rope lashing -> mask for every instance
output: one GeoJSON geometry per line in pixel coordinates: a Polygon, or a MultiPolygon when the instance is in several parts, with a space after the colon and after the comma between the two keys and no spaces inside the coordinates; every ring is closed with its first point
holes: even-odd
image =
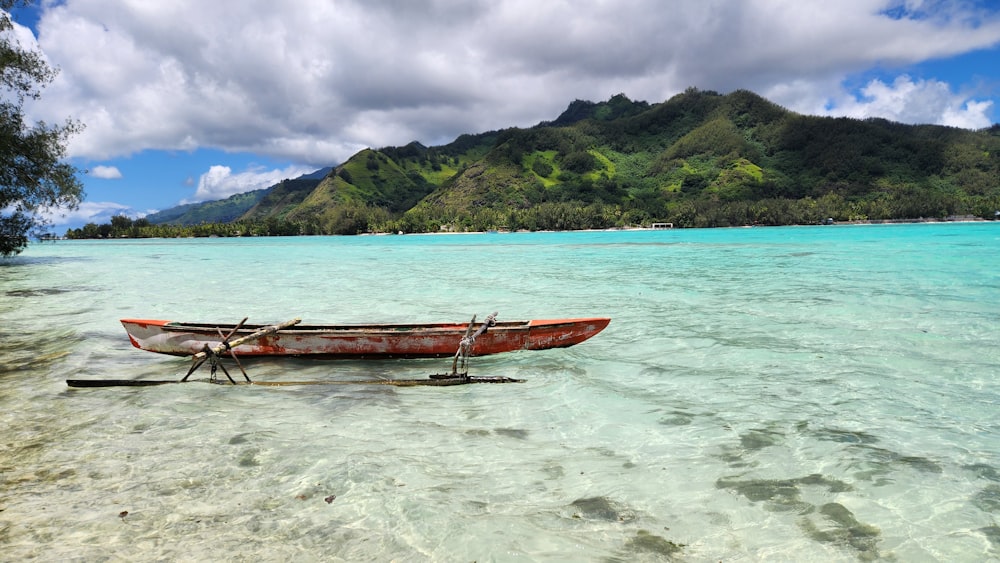
{"type": "Polygon", "coordinates": [[[450,375],[454,377],[465,377],[468,373],[468,359],[471,354],[476,338],[486,332],[490,327],[495,326],[498,312],[494,312],[486,318],[475,334],[471,332],[475,326],[476,316],[474,315],[468,326],[465,336],[461,340],[453,361],[452,371],[450,375]],[[461,373],[459,373],[459,367],[461,367],[461,373]],[[461,366],[458,365],[461,360],[461,366]]]}

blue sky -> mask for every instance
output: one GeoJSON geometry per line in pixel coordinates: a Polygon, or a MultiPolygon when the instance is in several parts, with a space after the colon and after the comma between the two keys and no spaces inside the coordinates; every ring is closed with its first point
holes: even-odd
{"type": "Polygon", "coordinates": [[[56,232],[123,213],[136,217],[182,203],[222,198],[343,162],[358,150],[419,141],[427,145],[448,143],[458,135],[554,119],[573,99],[603,100],[621,92],[633,99],[659,103],[691,86],[723,92],[748,88],[798,113],[860,117],[877,116],[908,123],[933,123],[976,129],[1000,122],[1000,0],[635,0],[607,1],[461,0],[289,0],[282,2],[213,1],[39,0],[34,7],[14,11],[21,43],[40,50],[61,74],[28,109],[31,119],[60,122],[71,116],[87,127],[68,144],[71,162],[83,170],[87,196],[79,211],[52,215],[56,232]]]}

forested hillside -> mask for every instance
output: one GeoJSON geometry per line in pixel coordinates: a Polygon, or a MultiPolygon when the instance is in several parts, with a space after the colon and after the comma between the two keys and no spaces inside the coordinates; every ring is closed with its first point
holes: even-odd
{"type": "Polygon", "coordinates": [[[601,104],[576,100],[557,119],[534,126],[462,136],[450,144],[428,148],[418,144],[362,151],[328,173],[312,190],[293,190],[288,181],[270,188],[237,218],[219,219],[215,234],[350,234],[366,232],[433,232],[444,228],[453,230],[610,228],[669,222],[680,228],[746,225],[814,224],[831,217],[835,221],[928,218],[969,215],[992,219],[1000,206],[1000,125],[979,132],[933,125],[906,125],[879,119],[862,120],[805,116],[790,112],[747,90],[727,94],[691,89],[660,104],[637,103],[620,94],[601,104]]]}

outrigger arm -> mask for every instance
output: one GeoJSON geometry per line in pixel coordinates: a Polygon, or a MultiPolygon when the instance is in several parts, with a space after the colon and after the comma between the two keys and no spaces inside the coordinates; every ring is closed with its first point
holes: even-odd
{"type": "Polygon", "coordinates": [[[233,348],[242,344],[254,341],[283,329],[299,324],[301,319],[297,318],[281,323],[265,327],[231,341],[229,340],[243,325],[248,318],[244,318],[224,337],[219,329],[219,334],[222,339],[220,344],[213,347],[205,344],[201,352],[192,355],[192,365],[186,375],[182,378],[181,382],[187,381],[191,374],[208,360],[211,368],[210,380],[215,381],[217,369],[221,368],[231,383],[236,383],[220,361],[220,356],[227,354],[236,362],[247,382],[251,381],[238,359],[233,348]]]}

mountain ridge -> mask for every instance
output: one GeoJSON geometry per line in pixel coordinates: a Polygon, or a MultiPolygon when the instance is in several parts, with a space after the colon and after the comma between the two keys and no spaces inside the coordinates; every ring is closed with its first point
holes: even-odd
{"type": "Polygon", "coordinates": [[[826,220],[893,219],[967,214],[988,217],[1000,206],[1000,124],[977,132],[936,125],[907,125],[876,118],[860,119],[807,116],[795,113],[743,89],[725,95],[691,88],[663,102],[651,104],[618,94],[603,102],[573,101],[556,119],[528,127],[461,135],[451,143],[429,148],[415,141],[405,146],[363,150],[320,176],[287,180],[253,194],[149,215],[150,223],[242,222],[268,220],[289,223],[285,231],[313,234],[351,234],[370,231],[429,232],[444,228],[456,230],[596,228],[666,222],[681,226],[811,223],[826,220]]]}

